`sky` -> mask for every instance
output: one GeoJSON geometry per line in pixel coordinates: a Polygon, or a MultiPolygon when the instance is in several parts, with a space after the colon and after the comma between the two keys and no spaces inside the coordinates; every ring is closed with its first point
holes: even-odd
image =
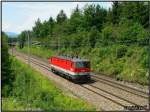
{"type": "Polygon", "coordinates": [[[42,22],[49,19],[49,17],[53,17],[55,19],[57,16],[60,10],[63,9],[67,16],[68,17],[70,17],[71,13],[73,10],[77,5],[77,3],[80,9],[81,9],[87,4],[98,4],[102,7],[107,9],[111,8],[112,4],[112,2],[3,2],[2,5],[2,31],[6,32],[10,32],[21,33],[21,31],[26,30],[31,30],[34,25],[35,25],[35,22],[39,17],[42,22]]]}

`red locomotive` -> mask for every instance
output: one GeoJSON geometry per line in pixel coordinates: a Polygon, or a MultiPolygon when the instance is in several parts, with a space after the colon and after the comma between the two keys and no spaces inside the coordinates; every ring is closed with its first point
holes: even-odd
{"type": "Polygon", "coordinates": [[[90,71],[91,73],[90,66],[90,61],[88,60],[72,57],[56,56],[55,57],[51,57],[49,60],[51,68],[51,70],[52,72],[60,74],[65,77],[69,79],[72,79],[74,81],[86,81],[90,79],[90,71]]]}

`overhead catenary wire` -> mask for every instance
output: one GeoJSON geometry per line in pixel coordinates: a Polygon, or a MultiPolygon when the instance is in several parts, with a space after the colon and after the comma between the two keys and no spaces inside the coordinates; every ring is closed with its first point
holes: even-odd
{"type": "MultiPolygon", "coordinates": [[[[112,44],[121,44],[125,45],[123,44],[128,45],[136,44],[143,45],[148,45],[149,38],[143,38],[145,39],[141,39],[127,40],[106,40],[108,41],[104,40],[100,40],[96,41],[99,42],[101,44],[105,44],[107,46],[108,44],[108,46],[112,44]]],[[[36,42],[33,41],[32,45],[37,45],[38,47],[38,45],[42,46],[57,47],[59,52],[60,47],[65,47],[64,41],[62,44],[62,46],[59,41],[60,41],[60,39],[56,41],[58,42],[56,43],[52,43],[44,42],[40,42],[34,41],[36,42]]],[[[88,46],[90,45],[87,43],[83,43],[76,45],[78,44],[74,45],[76,44],[72,42],[70,42],[68,46],[68,47],[72,48],[73,47],[88,46]]]]}

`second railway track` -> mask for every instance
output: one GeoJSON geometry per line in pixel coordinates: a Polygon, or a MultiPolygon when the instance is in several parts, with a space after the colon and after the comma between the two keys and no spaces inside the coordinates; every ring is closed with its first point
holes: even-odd
{"type": "Polygon", "coordinates": [[[91,76],[97,80],[101,81],[106,84],[113,86],[120,89],[131,93],[139,96],[147,99],[148,97],[148,93],[134,88],[132,87],[127,86],[113,81],[107,79],[94,75],[91,76]]]}

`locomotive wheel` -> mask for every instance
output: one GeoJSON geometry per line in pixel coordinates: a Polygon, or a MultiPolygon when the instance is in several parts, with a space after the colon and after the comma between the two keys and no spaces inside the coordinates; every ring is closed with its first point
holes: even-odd
{"type": "Polygon", "coordinates": [[[55,72],[54,71],[51,67],[51,72],[55,72]]]}
{"type": "Polygon", "coordinates": [[[50,70],[54,73],[57,72],[53,69],[50,70]]]}

